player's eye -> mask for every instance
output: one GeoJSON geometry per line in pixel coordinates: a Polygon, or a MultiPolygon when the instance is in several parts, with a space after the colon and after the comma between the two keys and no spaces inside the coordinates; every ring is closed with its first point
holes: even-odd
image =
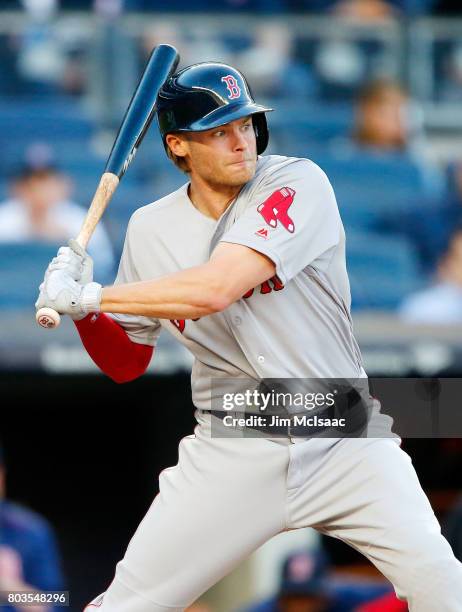
{"type": "Polygon", "coordinates": [[[248,131],[249,127],[250,128],[252,124],[253,123],[249,122],[242,125],[243,132],[244,131],[248,131]]]}
{"type": "Polygon", "coordinates": [[[225,134],[224,130],[219,130],[213,133],[214,138],[215,137],[219,137],[225,134]]]}

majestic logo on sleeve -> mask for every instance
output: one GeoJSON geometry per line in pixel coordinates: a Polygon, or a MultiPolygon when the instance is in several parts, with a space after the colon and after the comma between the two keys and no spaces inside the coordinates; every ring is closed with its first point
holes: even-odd
{"type": "Polygon", "coordinates": [[[285,229],[291,233],[295,232],[295,227],[293,221],[289,216],[288,211],[293,202],[296,191],[289,187],[284,187],[277,190],[271,195],[261,204],[257,207],[257,211],[262,215],[265,221],[270,227],[275,228],[279,221],[285,229]]]}
{"type": "Polygon", "coordinates": [[[235,99],[240,98],[241,94],[241,89],[235,77],[231,75],[227,75],[222,77],[220,81],[225,82],[228,90],[228,99],[235,99]]]}
{"type": "Polygon", "coordinates": [[[265,241],[268,237],[268,229],[264,227],[256,231],[255,234],[265,239],[265,241]]]}

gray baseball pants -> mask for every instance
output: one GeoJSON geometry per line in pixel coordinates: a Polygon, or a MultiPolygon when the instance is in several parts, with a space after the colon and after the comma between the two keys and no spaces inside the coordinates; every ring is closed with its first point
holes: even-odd
{"type": "Polygon", "coordinates": [[[85,608],[85,612],[178,612],[183,610],[266,541],[284,530],[312,527],[323,533],[342,540],[365,555],[394,586],[398,597],[407,601],[411,612],[462,612],[462,565],[456,560],[448,543],[441,534],[439,525],[407,454],[401,450],[397,440],[388,438],[281,440],[211,438],[211,416],[199,412],[195,434],[180,441],[178,465],[163,471],[159,477],[160,490],[131,540],[124,557],[117,565],[115,576],[108,589],[85,608]]]}

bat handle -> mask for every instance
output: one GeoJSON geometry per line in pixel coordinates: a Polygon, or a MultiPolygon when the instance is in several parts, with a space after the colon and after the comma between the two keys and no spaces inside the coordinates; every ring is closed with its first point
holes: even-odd
{"type": "Polygon", "coordinates": [[[105,172],[103,174],[88,211],[84,222],[76,240],[85,250],[92,235],[107,206],[119,184],[120,178],[112,172],[105,172]]]}
{"type": "MultiPolygon", "coordinates": [[[[105,172],[102,176],[83,224],[76,241],[85,249],[114,192],[117,188],[119,181],[118,176],[110,172],[105,172]]],[[[48,307],[45,307],[38,310],[36,314],[36,320],[39,325],[46,329],[53,329],[59,326],[61,318],[58,312],[48,307]]]]}
{"type": "Polygon", "coordinates": [[[60,323],[61,318],[58,312],[48,307],[45,307],[38,310],[36,314],[36,320],[39,325],[46,329],[52,329],[58,327],[60,323]]]}

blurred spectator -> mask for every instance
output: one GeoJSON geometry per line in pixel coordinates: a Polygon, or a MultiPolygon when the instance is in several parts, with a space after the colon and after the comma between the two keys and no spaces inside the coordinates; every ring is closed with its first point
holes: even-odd
{"type": "MultiPolygon", "coordinates": [[[[397,192],[394,201],[395,211],[388,216],[387,229],[399,233],[404,233],[415,245],[419,253],[422,270],[427,273],[433,268],[442,248],[443,233],[436,230],[434,221],[445,217],[443,202],[446,187],[444,174],[427,157],[419,110],[398,83],[388,79],[380,79],[372,82],[363,89],[358,98],[355,125],[353,136],[353,144],[364,159],[380,159],[395,163],[394,177],[406,173],[407,196],[401,196],[397,192]]],[[[377,198],[381,197],[381,193],[377,193],[377,198]]]]}
{"type": "Polygon", "coordinates": [[[355,19],[364,22],[381,20],[399,16],[402,14],[414,16],[428,13],[438,0],[293,0],[289,3],[293,9],[298,10],[302,8],[308,11],[320,13],[333,11],[341,16],[355,19]]]}
{"type": "Polygon", "coordinates": [[[382,0],[342,0],[334,5],[334,12],[341,17],[363,22],[371,22],[388,20],[394,18],[397,14],[392,3],[382,0]]]}
{"type": "Polygon", "coordinates": [[[120,16],[124,8],[124,0],[94,0],[93,5],[94,11],[99,15],[104,18],[109,19],[114,19],[120,16]]]}
{"type": "Polygon", "coordinates": [[[353,612],[357,606],[390,591],[391,585],[380,583],[363,582],[347,580],[343,581],[335,580],[329,576],[329,564],[325,554],[321,549],[313,552],[303,551],[290,555],[285,561],[282,568],[280,587],[275,597],[256,604],[247,608],[245,612],[353,612]]]}
{"type": "MultiPolygon", "coordinates": [[[[321,89],[323,99],[334,100],[343,104],[356,98],[359,91],[366,83],[386,80],[389,85],[392,81],[387,77],[395,70],[389,62],[390,47],[389,42],[366,30],[362,34],[359,28],[356,36],[351,36],[351,26],[340,26],[327,35],[321,36],[313,57],[313,61],[322,85],[321,89]]],[[[367,18],[354,17],[355,11],[354,4],[339,5],[338,9],[350,14],[351,20],[355,21],[359,20],[359,25],[368,25],[369,21],[374,21],[373,17],[367,18]]],[[[384,15],[380,18],[379,25],[388,18],[384,15]]],[[[353,27],[358,28],[354,23],[353,27]]]]}
{"type": "Polygon", "coordinates": [[[58,91],[60,83],[65,74],[65,66],[66,60],[62,41],[58,38],[56,30],[52,26],[52,21],[59,7],[58,0],[22,0],[22,4],[29,17],[26,27],[21,35],[18,56],[18,69],[22,78],[27,84],[28,93],[41,94],[54,93],[58,91]]]}
{"type": "Polygon", "coordinates": [[[141,72],[138,68],[138,57],[135,38],[120,19],[125,7],[124,0],[94,0],[93,5],[94,12],[98,15],[98,25],[90,51],[89,87],[92,97],[92,101],[98,120],[104,129],[111,131],[118,128],[141,72]]]}
{"type": "Polygon", "coordinates": [[[200,62],[213,60],[226,63],[231,61],[230,53],[224,42],[222,32],[211,30],[207,25],[202,29],[197,24],[186,33],[178,23],[163,19],[155,21],[144,30],[142,42],[142,55],[143,65],[154,47],[163,43],[168,43],[177,49],[181,57],[182,65],[187,65],[200,62]]]}
{"type": "Polygon", "coordinates": [[[322,85],[321,91],[323,99],[344,102],[351,99],[364,81],[368,70],[368,54],[361,40],[352,40],[347,36],[342,35],[341,31],[337,31],[334,35],[321,38],[314,54],[313,62],[322,85]]]}
{"type": "Polygon", "coordinates": [[[21,0],[21,3],[31,19],[38,22],[44,22],[49,20],[56,12],[59,6],[59,0],[21,0]]]}
{"type": "MultiPolygon", "coordinates": [[[[44,518],[24,507],[6,499],[6,485],[5,480],[6,470],[0,446],[0,591],[38,590],[49,591],[63,590],[63,580],[55,537],[51,528],[44,518]]],[[[6,612],[47,612],[53,608],[46,606],[4,606],[0,604],[0,608],[6,612]]]]}
{"type": "Polygon", "coordinates": [[[434,285],[407,298],[400,308],[400,316],[406,321],[412,323],[441,324],[462,324],[462,229],[457,229],[452,236],[447,250],[441,259],[437,269],[437,279],[434,285]]]}
{"type": "Polygon", "coordinates": [[[441,198],[439,206],[431,210],[427,210],[422,214],[408,220],[408,224],[420,245],[423,258],[427,264],[426,268],[431,273],[446,251],[455,227],[462,226],[462,163],[456,162],[448,167],[446,188],[441,198]]]}
{"type": "Polygon", "coordinates": [[[84,91],[86,78],[84,63],[88,36],[79,25],[75,26],[70,22],[56,26],[56,20],[60,11],[60,0],[17,0],[10,8],[23,9],[27,17],[23,22],[24,27],[12,29],[11,33],[1,35],[0,54],[1,73],[0,78],[0,93],[28,95],[51,96],[62,94],[80,95],[84,91]]]}
{"type": "Polygon", "coordinates": [[[380,79],[372,82],[366,86],[360,94],[358,99],[354,140],[360,147],[368,147],[385,151],[397,151],[404,150],[408,144],[409,132],[407,111],[408,97],[402,88],[396,83],[387,79],[380,79]]]}
{"type": "Polygon", "coordinates": [[[289,556],[283,564],[280,587],[276,597],[251,607],[246,612],[327,612],[332,610],[333,597],[327,583],[327,560],[321,552],[310,553],[306,552],[301,552],[289,556]]]}
{"type": "Polygon", "coordinates": [[[424,166],[426,180],[428,188],[436,193],[440,193],[444,184],[441,173],[426,157],[425,142],[423,130],[422,111],[419,104],[412,100],[404,88],[395,80],[388,78],[379,78],[368,82],[360,91],[356,98],[355,121],[353,135],[353,142],[363,152],[391,154],[402,153],[412,158],[414,163],[424,166]]]}
{"type": "Polygon", "coordinates": [[[156,19],[152,24],[148,24],[143,32],[141,40],[142,62],[143,67],[153,48],[162,43],[167,43],[175,47],[178,51],[181,58],[188,58],[187,63],[189,63],[190,51],[183,32],[180,25],[169,20],[156,19]]]}
{"type": "MultiPolygon", "coordinates": [[[[38,241],[64,243],[70,238],[77,237],[86,214],[84,209],[70,200],[70,181],[54,165],[25,165],[12,181],[12,198],[0,204],[0,241],[12,243],[38,241]]],[[[89,252],[94,259],[96,276],[107,280],[112,277],[114,269],[114,260],[112,248],[108,237],[100,222],[91,240],[89,252]]]]}
{"type": "Polygon", "coordinates": [[[252,45],[236,57],[235,62],[244,72],[252,84],[252,89],[257,96],[268,97],[285,97],[289,98],[298,97],[303,98],[312,97],[317,94],[317,84],[308,66],[297,60],[294,55],[294,37],[292,29],[283,23],[272,22],[257,26],[252,45]]]}

